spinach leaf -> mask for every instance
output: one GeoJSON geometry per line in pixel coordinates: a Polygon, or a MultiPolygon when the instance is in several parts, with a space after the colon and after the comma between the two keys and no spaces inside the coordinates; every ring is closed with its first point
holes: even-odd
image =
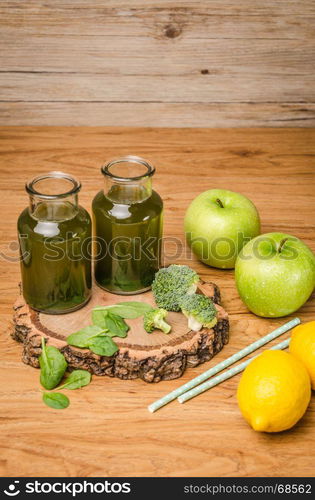
{"type": "Polygon", "coordinates": [[[118,308],[114,312],[127,319],[131,319],[142,316],[144,313],[149,311],[154,308],[150,304],[143,302],[133,301],[129,301],[131,302],[121,302],[114,305],[115,308],[118,308]],[[129,314],[133,309],[133,315],[134,316],[130,317],[125,314],[129,314]]]}
{"type": "Polygon", "coordinates": [[[99,355],[104,356],[111,356],[117,352],[118,348],[118,347],[112,339],[111,337],[105,336],[103,337],[97,337],[91,340],[91,342],[89,345],[89,349],[93,352],[99,355]]]}
{"type": "Polygon", "coordinates": [[[60,393],[43,393],[43,400],[46,405],[52,408],[57,409],[64,409],[68,407],[70,403],[68,397],[60,393]]]}
{"type": "Polygon", "coordinates": [[[91,380],[91,374],[86,370],[74,370],[65,381],[62,385],[57,388],[59,389],[57,390],[66,388],[67,389],[72,390],[80,388],[89,384],[91,380]]]}
{"type": "Polygon", "coordinates": [[[67,343],[74,346],[82,348],[87,348],[89,344],[92,339],[101,335],[105,335],[106,329],[99,327],[101,326],[93,325],[92,326],[88,326],[70,335],[67,339],[67,343]]]}
{"type": "Polygon", "coordinates": [[[107,335],[111,337],[113,337],[117,336],[123,338],[125,338],[130,327],[127,324],[124,320],[124,319],[117,315],[110,312],[108,312],[105,318],[106,323],[108,330],[107,335]]]}
{"type": "Polygon", "coordinates": [[[107,328],[107,336],[113,337],[117,336],[122,338],[126,337],[129,327],[126,323],[123,318],[118,315],[114,314],[108,310],[101,311],[103,310],[98,309],[98,310],[92,312],[92,318],[94,323],[101,328],[107,328]]]}
{"type": "Polygon", "coordinates": [[[107,330],[106,319],[108,313],[108,309],[102,309],[104,308],[100,309],[93,309],[92,312],[92,319],[93,325],[95,325],[99,326],[99,327],[107,330]]]}
{"type": "Polygon", "coordinates": [[[67,363],[64,356],[56,347],[52,346],[46,346],[44,337],[42,340],[42,352],[39,358],[39,362],[41,370],[40,377],[40,382],[42,386],[46,389],[50,390],[56,387],[62,379],[67,368],[67,363]]]}
{"type": "MultiPolygon", "coordinates": [[[[131,301],[129,302],[124,302],[118,303],[114,305],[108,306],[100,306],[93,309],[92,311],[107,310],[122,317],[126,319],[134,319],[141,316],[146,312],[152,309],[152,306],[144,302],[131,301]]],[[[93,311],[92,314],[93,316],[93,311]]]]}

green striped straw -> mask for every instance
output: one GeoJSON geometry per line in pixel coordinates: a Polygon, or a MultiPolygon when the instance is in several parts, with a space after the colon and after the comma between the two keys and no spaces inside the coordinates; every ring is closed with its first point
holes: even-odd
{"type": "MultiPolygon", "coordinates": [[[[256,355],[234,367],[221,374],[216,376],[194,388],[177,398],[180,403],[183,403],[215,386],[239,373],[245,369],[253,360],[260,355],[256,355]]],[[[270,348],[270,350],[279,350],[284,349],[289,346],[290,339],[288,339],[270,348]]]]}
{"type": "Polygon", "coordinates": [[[279,327],[265,336],[259,339],[233,355],[181,386],[148,406],[148,410],[152,413],[175,399],[203,382],[242,358],[291,329],[300,323],[300,318],[295,318],[279,327]]]}

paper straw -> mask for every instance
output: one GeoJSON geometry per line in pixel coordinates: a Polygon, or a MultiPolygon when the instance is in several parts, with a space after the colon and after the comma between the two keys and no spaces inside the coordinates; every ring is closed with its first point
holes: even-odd
{"type": "MultiPolygon", "coordinates": [[[[183,403],[215,386],[239,373],[245,369],[253,360],[260,355],[256,355],[234,367],[221,374],[216,376],[194,388],[177,398],[180,403],[183,403]]],[[[290,340],[290,338],[270,348],[270,350],[279,350],[284,349],[289,346],[290,340]]]]}
{"type": "Polygon", "coordinates": [[[152,413],[175,399],[216,374],[244,357],[294,327],[300,323],[300,318],[295,318],[279,327],[265,336],[259,339],[233,355],[186,383],[176,389],[148,406],[148,410],[152,413]]]}

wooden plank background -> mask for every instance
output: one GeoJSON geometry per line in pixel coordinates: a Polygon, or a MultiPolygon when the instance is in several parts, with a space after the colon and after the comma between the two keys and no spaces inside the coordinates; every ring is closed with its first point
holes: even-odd
{"type": "Polygon", "coordinates": [[[234,127],[239,126],[314,126],[315,122],[315,4],[314,0],[191,0],[187,1],[147,0],[57,0],[51,1],[29,0],[2,0],[0,4],[0,125],[93,125],[234,127]]]}

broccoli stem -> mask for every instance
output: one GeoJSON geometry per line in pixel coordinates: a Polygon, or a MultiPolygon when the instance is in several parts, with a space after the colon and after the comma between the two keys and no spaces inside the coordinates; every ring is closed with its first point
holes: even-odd
{"type": "Polygon", "coordinates": [[[191,330],[196,331],[197,331],[201,330],[202,326],[202,323],[199,322],[191,316],[189,317],[188,318],[188,326],[191,330]]]}
{"type": "Polygon", "coordinates": [[[162,319],[156,322],[156,328],[160,329],[162,331],[166,334],[168,334],[170,332],[171,328],[171,326],[163,320],[162,319]]]}
{"type": "Polygon", "coordinates": [[[187,291],[187,295],[192,295],[196,293],[197,289],[197,283],[195,283],[191,285],[187,291]]]}

